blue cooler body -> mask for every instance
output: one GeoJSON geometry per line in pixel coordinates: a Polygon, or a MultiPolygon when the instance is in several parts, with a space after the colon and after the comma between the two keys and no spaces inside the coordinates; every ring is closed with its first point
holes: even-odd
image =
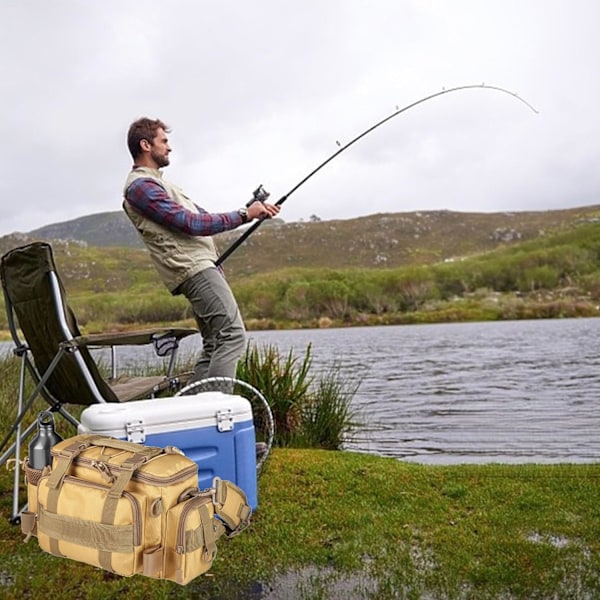
{"type": "Polygon", "coordinates": [[[231,481],[243,489],[253,510],[258,507],[255,437],[251,406],[248,400],[240,396],[211,391],[192,395],[135,401],[119,404],[111,403],[91,405],[82,412],[78,432],[100,434],[156,447],[175,446],[198,465],[199,489],[211,488],[214,476],[231,481]]]}

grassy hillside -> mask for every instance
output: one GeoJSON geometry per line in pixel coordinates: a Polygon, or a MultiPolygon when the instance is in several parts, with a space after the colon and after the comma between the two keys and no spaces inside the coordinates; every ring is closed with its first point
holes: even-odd
{"type": "MultiPolygon", "coordinates": [[[[371,215],[355,219],[285,223],[278,219],[264,224],[226,261],[229,276],[280,270],[289,267],[324,267],[337,269],[350,267],[381,268],[430,263],[492,250],[547,235],[600,219],[600,204],[563,210],[489,213],[464,213],[448,211],[429,211],[371,215]]],[[[17,234],[0,238],[0,253],[29,239],[74,240],[99,248],[141,248],[137,235],[123,212],[102,213],[44,227],[26,234],[17,234]]],[[[215,236],[222,251],[240,235],[239,230],[215,236]]],[[[133,267],[138,268],[138,253],[128,250],[126,255],[134,257],[133,267]]]]}
{"type": "MultiPolygon", "coordinates": [[[[353,219],[279,225],[265,224],[227,261],[228,272],[234,275],[257,273],[294,267],[359,268],[392,268],[401,266],[427,264],[485,252],[541,237],[585,223],[600,220],[600,206],[590,206],[570,210],[508,213],[463,213],[448,211],[431,211],[374,215],[353,219]]],[[[237,235],[222,235],[221,246],[226,247],[237,235]]]]}
{"type": "MultiPolygon", "coordinates": [[[[279,221],[265,223],[224,265],[250,327],[312,326],[332,324],[366,324],[570,316],[597,316],[600,302],[600,206],[593,206],[557,211],[483,214],[441,211],[379,215],[350,220],[284,224],[279,221]]],[[[190,320],[187,304],[181,297],[171,297],[161,285],[144,249],[92,245],[84,241],[53,240],[56,263],[82,325],[102,329],[108,324],[117,327],[190,320]]],[[[0,253],[39,237],[21,234],[0,238],[0,253]]],[[[224,250],[240,233],[235,232],[216,236],[219,247],[224,250]]],[[[104,230],[109,231],[106,213],[101,218],[104,230]]],[[[6,324],[2,313],[0,327],[6,324]]]]}

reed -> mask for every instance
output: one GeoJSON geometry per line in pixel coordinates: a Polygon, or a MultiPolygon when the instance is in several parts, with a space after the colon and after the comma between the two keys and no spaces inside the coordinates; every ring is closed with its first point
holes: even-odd
{"type": "Polygon", "coordinates": [[[353,432],[360,428],[357,411],[353,408],[353,398],[360,387],[360,383],[346,380],[342,377],[339,365],[335,365],[327,371],[320,375],[301,405],[301,426],[293,444],[294,447],[319,448],[330,450],[340,450],[350,438],[353,432]]]}
{"type": "Polygon", "coordinates": [[[275,422],[275,436],[274,445],[282,447],[307,447],[340,450],[347,437],[356,425],[354,412],[351,408],[353,397],[359,386],[343,382],[337,367],[332,367],[329,371],[316,375],[312,373],[312,349],[309,343],[302,356],[295,355],[293,348],[284,356],[275,345],[258,346],[249,344],[246,353],[238,365],[237,376],[259,390],[265,396],[272,410],[275,422]]]}

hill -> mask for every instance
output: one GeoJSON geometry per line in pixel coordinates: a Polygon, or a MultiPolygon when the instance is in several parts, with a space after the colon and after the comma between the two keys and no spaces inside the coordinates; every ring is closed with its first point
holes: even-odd
{"type": "MultiPolygon", "coordinates": [[[[246,320],[254,328],[329,326],[333,324],[375,324],[580,316],[599,316],[600,308],[600,206],[591,206],[563,210],[490,214],[435,211],[373,215],[356,219],[287,224],[277,220],[266,222],[225,263],[226,271],[246,320]]],[[[65,236],[52,242],[58,268],[81,323],[90,331],[187,321],[191,318],[186,302],[179,296],[172,297],[160,283],[145,249],[133,247],[137,235],[130,225],[126,238],[130,247],[108,245],[124,237],[112,236],[111,218],[124,219],[118,212],[89,217],[90,240],[101,239],[105,246],[93,245],[88,241],[63,239],[77,229],[68,223],[53,226],[53,234],[65,236]]],[[[28,234],[17,234],[0,238],[0,252],[42,237],[39,230],[28,234]]],[[[216,236],[222,250],[240,235],[240,231],[216,236]]],[[[0,312],[0,329],[6,328],[0,312]]],[[[83,232],[82,223],[78,220],[80,238],[83,232]]]]}
{"type": "MultiPolygon", "coordinates": [[[[280,220],[264,223],[227,261],[226,268],[231,277],[284,269],[288,267],[379,268],[433,263],[490,251],[566,230],[579,225],[600,220],[600,204],[561,210],[486,213],[466,213],[450,211],[430,211],[378,214],[353,219],[286,223],[280,220]]],[[[33,239],[76,241],[76,245],[103,248],[128,248],[127,257],[137,256],[137,249],[144,253],[137,234],[122,211],[101,213],[47,226],[24,234],[0,237],[0,253],[33,239]]],[[[223,233],[215,237],[220,250],[225,249],[240,235],[239,231],[223,233]]],[[[148,263],[140,255],[140,265],[148,263]]]]}
{"type": "Polygon", "coordinates": [[[83,241],[89,245],[103,247],[136,247],[141,248],[143,244],[139,239],[131,223],[123,211],[115,211],[93,214],[67,221],[48,225],[30,232],[26,235],[39,239],[48,240],[54,240],[58,239],[83,241]]]}

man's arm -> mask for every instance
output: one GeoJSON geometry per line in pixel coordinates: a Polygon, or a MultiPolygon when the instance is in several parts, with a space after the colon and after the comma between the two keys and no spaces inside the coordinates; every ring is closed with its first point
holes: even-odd
{"type": "Polygon", "coordinates": [[[209,236],[236,228],[244,222],[239,212],[235,211],[224,213],[209,213],[200,208],[198,214],[188,210],[171,199],[162,186],[150,179],[139,178],[135,180],[126,191],[125,197],[134,210],[150,220],[161,225],[174,232],[183,233],[194,236],[209,236]]]}

